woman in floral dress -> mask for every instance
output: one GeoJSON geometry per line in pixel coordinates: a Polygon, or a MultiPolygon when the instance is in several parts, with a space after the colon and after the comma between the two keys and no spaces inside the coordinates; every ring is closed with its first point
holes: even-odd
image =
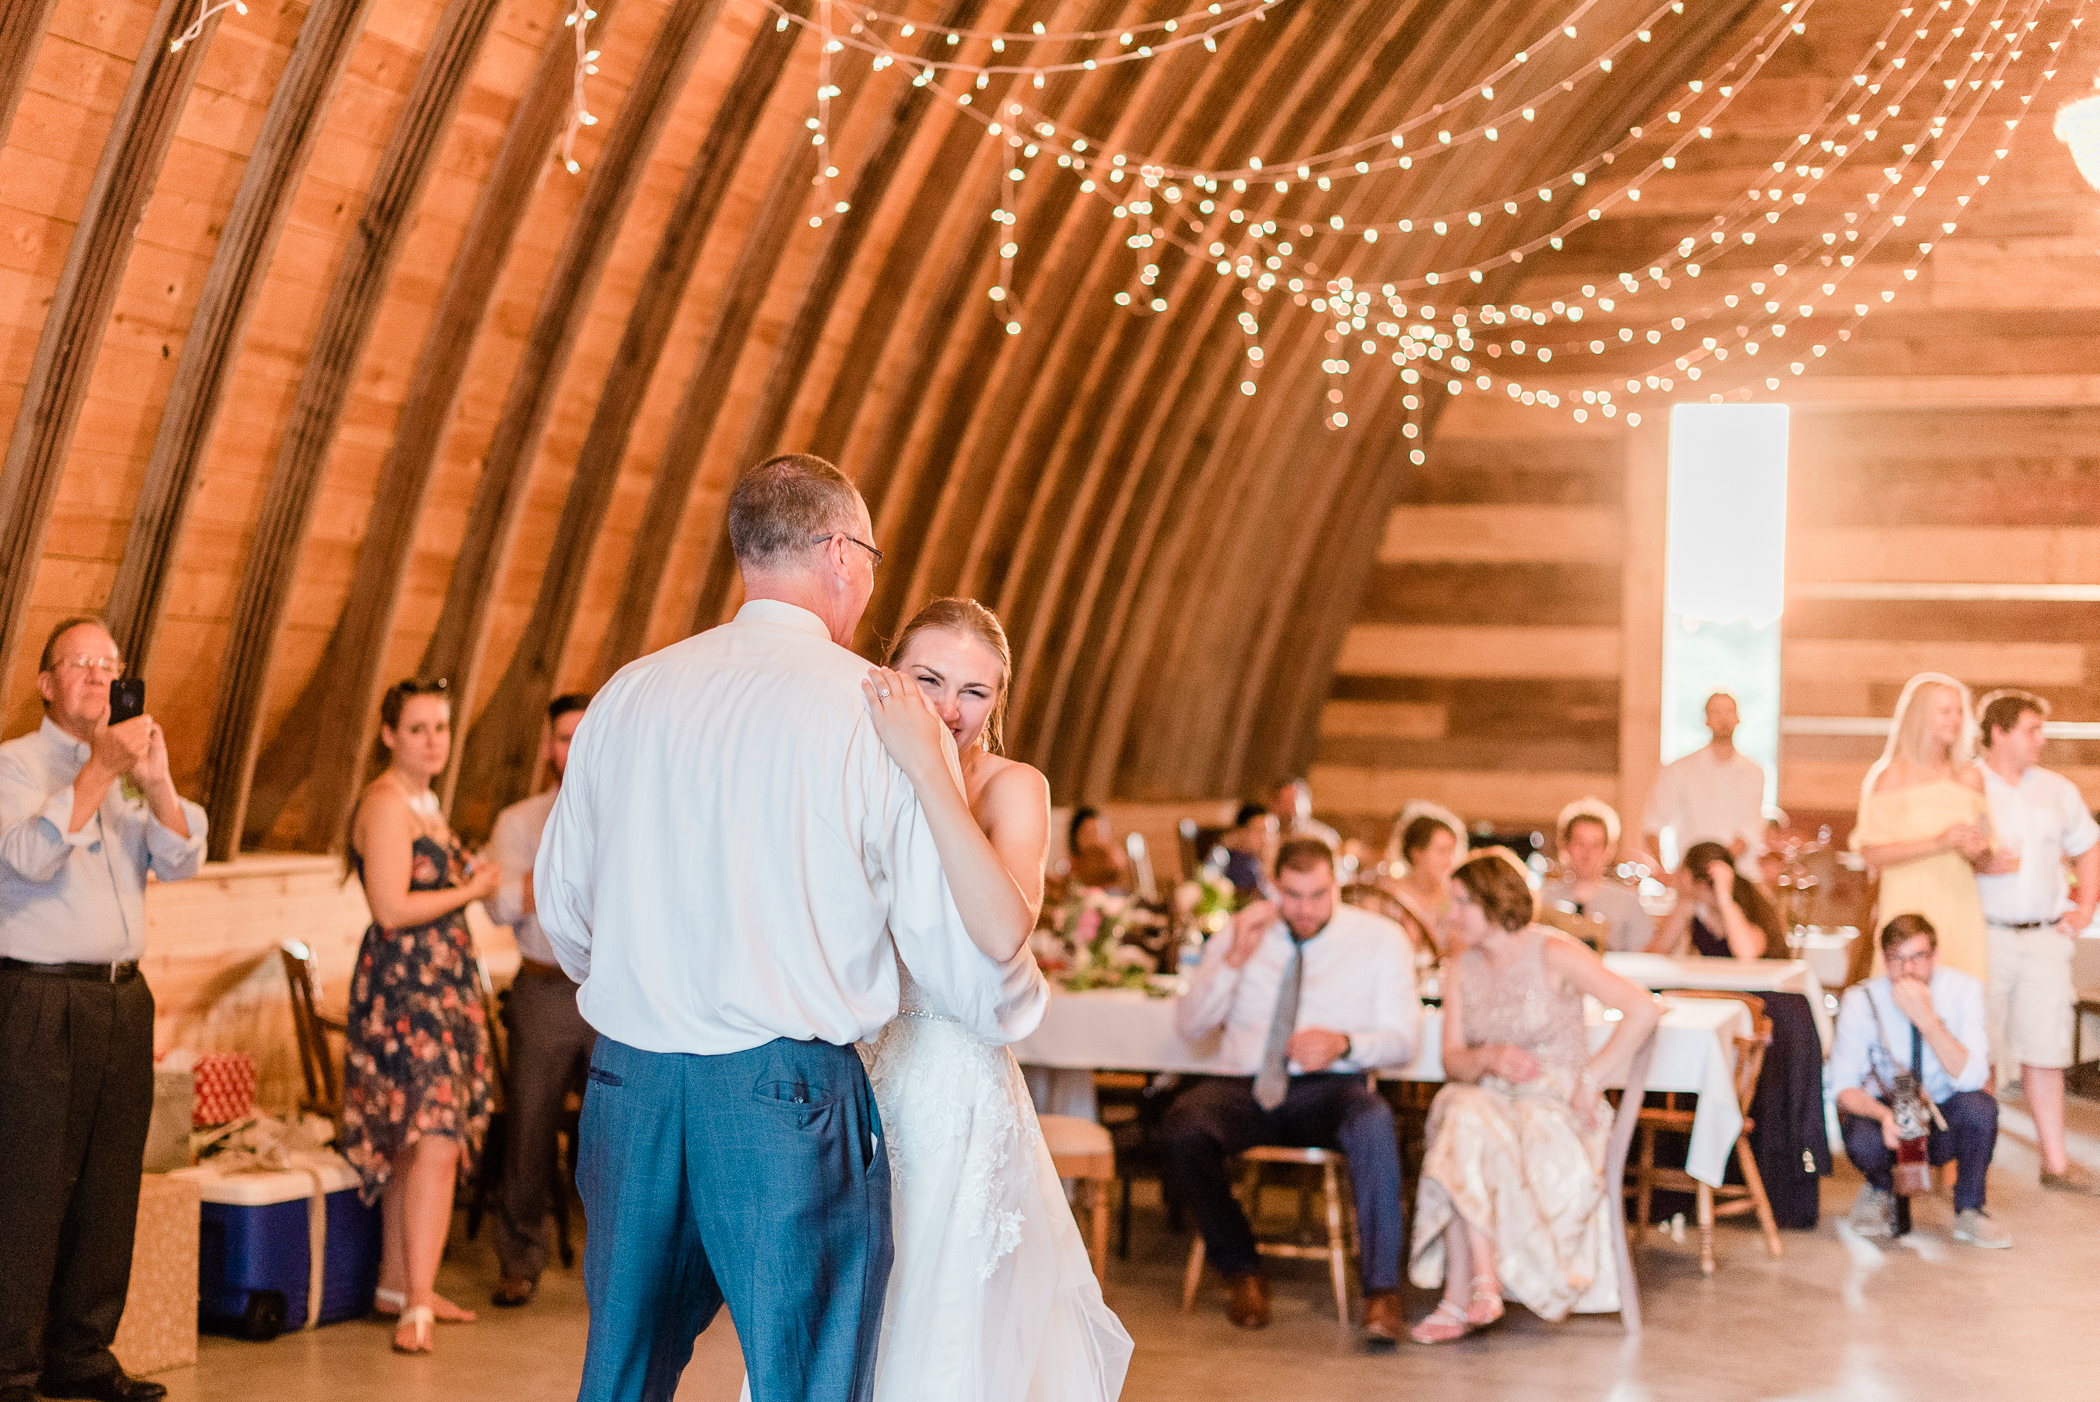
{"type": "Polygon", "coordinates": [[[343,1152],[361,1174],[363,1199],[383,1205],[383,1256],[374,1309],[400,1315],[393,1346],[400,1352],[429,1352],[434,1320],[472,1321],[474,1314],[434,1294],[435,1276],[449,1230],[454,1190],[481,1145],[490,1111],[485,1012],[478,988],[463,907],[493,891],[501,874],[493,862],[469,860],[449,833],[430,783],[450,754],[449,704],[442,685],[405,681],[388,690],[382,704],[381,740],[391,754],[390,766],[363,791],[352,819],[348,859],[364,886],[374,921],[364,935],[351,984],[344,1081],[343,1152]]]}

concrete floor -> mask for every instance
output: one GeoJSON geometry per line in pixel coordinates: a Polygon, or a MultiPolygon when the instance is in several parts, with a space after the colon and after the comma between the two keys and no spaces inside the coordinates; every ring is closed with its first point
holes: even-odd
{"type": "MultiPolygon", "coordinates": [[[[2100,1394],[2100,1333],[2091,1326],[2100,1298],[2100,1201],[2040,1192],[2030,1127],[2016,1099],[2008,1099],[1991,1185],[1992,1211],[2015,1237],[2013,1250],[1987,1253],[1952,1241],[1946,1195],[1918,1206],[1919,1231],[1901,1244],[1867,1243],[1839,1224],[1859,1185],[1846,1165],[1826,1185],[1821,1229],[1786,1233],[1786,1257],[1768,1260],[1753,1229],[1732,1223],[1720,1228],[1717,1275],[1701,1279],[1694,1245],[1651,1235],[1636,1252],[1648,1321],[1640,1341],[1627,1341],[1615,1315],[1547,1325],[1519,1309],[1486,1334],[1437,1350],[1403,1344],[1397,1354],[1369,1356],[1333,1321],[1331,1299],[1317,1263],[1275,1263],[1275,1322],[1263,1333],[1241,1334],[1223,1319],[1221,1290],[1211,1283],[1189,1317],[1177,1312],[1185,1240],[1168,1237],[1163,1213],[1140,1209],[1131,1262],[1113,1264],[1110,1296],[1138,1343],[1125,1395],[1134,1401],[1313,1398],[1559,1399],[1878,1402],[1882,1399],[2078,1399],[2100,1394]]],[[[434,1356],[402,1359],[387,1351],[388,1329],[373,1321],[340,1324],[258,1345],[207,1336],[196,1365],[162,1374],[173,1402],[231,1398],[385,1398],[389,1402],[508,1402],[573,1396],[587,1324],[579,1271],[549,1271],[535,1304],[517,1312],[485,1309],[479,1324],[441,1328],[434,1356]]],[[[726,1318],[701,1339],[678,1398],[734,1400],[742,1364],[726,1318]]],[[[482,1307],[497,1275],[486,1233],[478,1243],[456,1239],[440,1284],[454,1299],[482,1307]]],[[[2073,1156],[2100,1170],[2100,1105],[2073,1100],[2073,1156]]],[[[1427,1312],[1430,1297],[1411,1292],[1409,1318],[1427,1312]]]]}

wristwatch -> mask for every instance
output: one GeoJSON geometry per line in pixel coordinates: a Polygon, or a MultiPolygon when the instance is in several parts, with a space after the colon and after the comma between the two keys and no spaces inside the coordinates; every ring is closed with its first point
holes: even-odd
{"type": "Polygon", "coordinates": [[[1337,1060],[1352,1059],[1353,1041],[1349,1034],[1344,1033],[1344,1047],[1337,1060]]]}

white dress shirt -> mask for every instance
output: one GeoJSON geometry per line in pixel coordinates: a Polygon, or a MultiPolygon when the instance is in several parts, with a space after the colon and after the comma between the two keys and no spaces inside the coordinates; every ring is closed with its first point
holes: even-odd
{"type": "Polygon", "coordinates": [[[627,666],[595,697],[579,727],[534,870],[538,915],[560,965],[582,985],[578,1007],[595,1030],[633,1047],[661,1053],[728,1054],[781,1038],[846,1044],[870,1038],[899,1011],[898,957],[933,1000],[973,1033],[1000,1045],[1027,1035],[1040,1021],[1048,991],[1026,945],[1001,966],[970,943],[912,785],[878,739],[860,686],[869,664],[833,642],[815,614],[776,600],[746,602],[734,620],[627,666]]]}
{"type": "Polygon", "coordinates": [[[196,803],[179,799],[191,834],[186,840],[158,822],[143,797],[128,796],[124,780],[112,780],[95,815],[72,833],[73,785],[92,750],[46,717],[36,731],[0,745],[0,956],[40,963],[136,961],[144,952],[143,890],[149,869],[160,881],[184,880],[199,871],[205,852],[206,814],[196,803]]]}
{"type": "Polygon", "coordinates": [[[1710,744],[1665,765],[1653,783],[1643,828],[1652,834],[1668,829],[1674,831],[1679,861],[1692,844],[1710,839],[1727,847],[1740,837],[1748,846],[1737,861],[1738,869],[1756,879],[1755,858],[1763,851],[1765,778],[1761,766],[1737,749],[1726,762],[1717,759],[1710,744]]]}
{"type": "MultiPolygon", "coordinates": [[[[1881,976],[1852,987],[1842,999],[1829,1066],[1831,1094],[1854,1087],[1877,1099],[1887,1096],[1897,1072],[1911,1070],[1911,1022],[1892,999],[1889,977],[1881,976]]],[[[1989,1073],[1990,1061],[1983,984],[1972,976],[1953,969],[1936,967],[1929,986],[1934,1011],[1969,1055],[1959,1076],[1949,1076],[1928,1040],[1922,1042],[1922,1079],[1925,1092],[1936,1105],[1956,1093],[1981,1089],[1989,1073]]]]}
{"type": "Polygon", "coordinates": [[[489,854],[500,866],[503,878],[484,906],[493,923],[509,926],[522,957],[549,965],[558,962],[536,914],[524,910],[524,879],[533,869],[541,839],[558,792],[551,789],[508,806],[498,814],[490,837],[489,854]]]}
{"type": "Polygon", "coordinates": [[[2064,860],[2080,856],[2100,840],[2100,826],[2086,808],[2081,793],[2068,778],[2037,766],[2029,766],[2015,786],[1985,764],[1981,763],[1995,844],[2020,856],[2020,868],[2014,873],[1977,876],[1976,883],[1986,919],[1999,925],[2056,920],[2072,907],[2064,860]]]}
{"type": "MultiPolygon", "coordinates": [[[[1363,909],[1338,903],[1327,926],[1304,942],[1297,1028],[1323,1028],[1348,1035],[1351,1054],[1326,1068],[1337,1073],[1409,1065],[1419,1047],[1421,1008],[1415,985],[1411,944],[1397,923],[1363,909]]],[[[1218,1063],[1226,1074],[1251,1075],[1258,1073],[1295,936],[1279,918],[1243,967],[1235,971],[1223,957],[1233,941],[1230,927],[1211,937],[1176,1011],[1177,1030],[1184,1039],[1195,1042],[1223,1028],[1218,1063]]],[[[1305,1074],[1296,1060],[1289,1063],[1291,1075],[1305,1074]]]]}

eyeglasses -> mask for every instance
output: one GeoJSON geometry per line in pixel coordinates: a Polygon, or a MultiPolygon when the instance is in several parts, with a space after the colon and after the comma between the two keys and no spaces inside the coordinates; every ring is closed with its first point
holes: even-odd
{"type": "Polygon", "coordinates": [[[824,543],[835,537],[842,537],[866,551],[873,557],[874,566],[880,566],[884,558],[884,552],[871,544],[860,540],[844,532],[834,532],[812,538],[810,543],[824,543]]]}
{"type": "Polygon", "coordinates": [[[104,677],[113,679],[123,674],[123,662],[119,659],[100,657],[77,657],[57,661],[53,668],[73,668],[83,671],[90,671],[104,677]]]}
{"type": "Polygon", "coordinates": [[[1928,948],[1922,951],[1907,954],[1893,953],[1885,955],[1885,963],[1890,966],[1907,965],[1919,965],[1932,962],[1936,956],[1936,949],[1928,948]]]}

